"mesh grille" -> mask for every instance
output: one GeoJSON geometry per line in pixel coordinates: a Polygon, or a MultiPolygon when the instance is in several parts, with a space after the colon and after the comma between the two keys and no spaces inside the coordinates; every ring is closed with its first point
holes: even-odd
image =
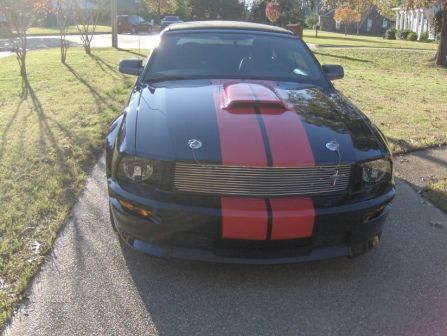
{"type": "Polygon", "coordinates": [[[349,188],[351,165],[333,165],[306,167],[251,167],[176,163],[175,186],[178,191],[217,195],[263,196],[318,195],[332,193],[343,193],[349,188]]]}

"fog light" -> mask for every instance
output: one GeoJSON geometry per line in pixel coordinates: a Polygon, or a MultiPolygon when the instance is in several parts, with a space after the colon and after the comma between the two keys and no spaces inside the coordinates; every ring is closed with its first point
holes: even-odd
{"type": "Polygon", "coordinates": [[[147,218],[151,216],[151,212],[145,209],[139,208],[138,207],[137,212],[138,214],[143,217],[147,217],[147,218]]]}
{"type": "Polygon", "coordinates": [[[369,213],[365,216],[365,220],[364,221],[365,223],[370,221],[374,219],[379,217],[383,212],[386,206],[384,205],[374,211],[369,213]]]}
{"type": "Polygon", "coordinates": [[[127,209],[125,210],[133,211],[135,208],[136,207],[132,204],[124,200],[119,200],[119,202],[123,208],[127,209]]]}
{"type": "Polygon", "coordinates": [[[131,203],[127,201],[123,200],[120,199],[119,202],[122,207],[128,211],[133,213],[141,217],[147,218],[151,217],[152,213],[148,210],[141,207],[136,206],[131,203]]]}

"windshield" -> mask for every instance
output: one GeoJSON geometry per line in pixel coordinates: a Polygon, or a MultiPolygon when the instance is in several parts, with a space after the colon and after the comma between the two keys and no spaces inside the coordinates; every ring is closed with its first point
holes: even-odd
{"type": "Polygon", "coordinates": [[[132,24],[139,24],[145,21],[144,20],[144,19],[139,16],[130,16],[129,18],[129,22],[132,24]]]}
{"type": "Polygon", "coordinates": [[[179,19],[179,17],[173,16],[166,16],[168,17],[164,17],[163,20],[164,21],[178,21],[179,19]]]}
{"type": "Polygon", "coordinates": [[[154,51],[149,62],[149,68],[143,80],[150,81],[152,79],[161,80],[165,77],[178,79],[193,78],[227,78],[277,80],[299,82],[319,85],[323,85],[324,81],[320,67],[302,41],[293,37],[264,34],[242,33],[208,32],[201,33],[183,32],[164,35],[160,44],[154,51]]]}

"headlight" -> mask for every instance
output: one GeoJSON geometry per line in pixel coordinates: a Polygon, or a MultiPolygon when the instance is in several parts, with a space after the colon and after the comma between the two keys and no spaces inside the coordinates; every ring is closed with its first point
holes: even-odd
{"type": "Polygon", "coordinates": [[[391,179],[392,171],[391,161],[384,159],[375,160],[363,163],[360,165],[362,168],[362,181],[367,184],[373,184],[378,183],[383,181],[387,181],[391,179]]]}
{"type": "Polygon", "coordinates": [[[120,162],[117,173],[118,179],[125,180],[130,180],[134,182],[142,182],[150,180],[155,178],[156,174],[153,161],[145,159],[134,157],[123,157],[120,162]]]}

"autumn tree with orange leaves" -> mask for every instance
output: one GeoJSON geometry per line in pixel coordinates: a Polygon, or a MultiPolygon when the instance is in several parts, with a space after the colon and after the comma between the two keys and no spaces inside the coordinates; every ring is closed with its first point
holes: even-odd
{"type": "Polygon", "coordinates": [[[22,77],[26,77],[27,73],[26,65],[27,47],[27,31],[31,25],[35,22],[40,13],[48,12],[51,4],[51,0],[0,0],[0,7],[6,18],[12,47],[12,49],[15,53],[20,69],[20,73],[22,77]]]}
{"type": "Polygon", "coordinates": [[[399,0],[323,0],[323,4],[325,8],[330,9],[328,8],[334,9],[347,7],[355,11],[360,15],[360,19],[356,21],[352,21],[357,23],[357,34],[359,34],[360,27],[365,21],[368,17],[372,11],[374,7],[380,1],[401,1],[399,0]]]}
{"type": "Polygon", "coordinates": [[[337,8],[335,11],[334,15],[334,19],[335,21],[343,23],[344,27],[345,35],[347,35],[347,32],[349,25],[355,22],[360,22],[362,17],[360,13],[357,11],[349,7],[345,6],[346,7],[337,8]]]}

